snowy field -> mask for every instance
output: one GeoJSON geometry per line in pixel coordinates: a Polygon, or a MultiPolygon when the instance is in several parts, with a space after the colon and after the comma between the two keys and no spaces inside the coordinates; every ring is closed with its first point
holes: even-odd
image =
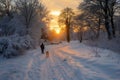
{"type": "Polygon", "coordinates": [[[58,45],[50,45],[46,46],[46,50],[49,51],[50,55],[49,58],[46,58],[45,54],[41,54],[40,48],[38,48],[35,50],[31,50],[27,52],[26,53],[25,55],[18,57],[10,59],[5,59],[1,58],[0,61],[0,80],[120,80],[120,55],[111,51],[94,47],[90,47],[76,41],[72,41],[70,44],[66,43],[62,43],[58,45]]]}

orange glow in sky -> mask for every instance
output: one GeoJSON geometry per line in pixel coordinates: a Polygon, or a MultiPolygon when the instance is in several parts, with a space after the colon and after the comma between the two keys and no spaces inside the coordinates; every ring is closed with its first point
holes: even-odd
{"type": "Polygon", "coordinates": [[[49,25],[50,29],[51,30],[55,30],[55,31],[58,35],[61,31],[61,30],[58,24],[58,16],[60,15],[61,11],[62,10],[67,7],[69,7],[73,9],[76,9],[76,11],[78,6],[82,0],[40,0],[47,8],[50,12],[50,15],[52,15],[52,18],[50,22],[50,27],[49,25]]]}
{"type": "Polygon", "coordinates": [[[43,5],[44,3],[46,7],[50,10],[61,10],[65,8],[65,7],[69,7],[73,9],[77,9],[78,6],[80,2],[84,1],[82,0],[39,0],[42,1],[43,5]]]}
{"type": "Polygon", "coordinates": [[[50,13],[51,16],[52,14],[52,20],[50,22],[50,30],[53,30],[57,33],[55,34],[59,34],[61,31],[61,30],[58,24],[58,16],[59,16],[61,12],[57,10],[52,10],[50,13]]]}

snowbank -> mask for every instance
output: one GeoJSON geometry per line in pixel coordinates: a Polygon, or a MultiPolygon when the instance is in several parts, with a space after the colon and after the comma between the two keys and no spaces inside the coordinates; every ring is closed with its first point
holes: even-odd
{"type": "Polygon", "coordinates": [[[0,40],[0,55],[4,57],[8,58],[19,55],[23,54],[24,51],[29,49],[34,48],[33,41],[29,35],[24,36],[14,35],[13,36],[5,37],[1,37],[0,40]]]}
{"type": "Polygon", "coordinates": [[[111,50],[115,52],[120,53],[120,36],[117,36],[117,37],[110,40],[109,40],[102,35],[103,36],[96,40],[86,40],[82,42],[90,46],[97,47],[105,49],[111,50]]]}

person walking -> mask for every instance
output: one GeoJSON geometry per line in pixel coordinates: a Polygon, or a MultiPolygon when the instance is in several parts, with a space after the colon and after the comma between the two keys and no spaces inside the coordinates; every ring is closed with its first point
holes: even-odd
{"type": "Polygon", "coordinates": [[[44,54],[44,51],[45,47],[43,43],[40,45],[42,53],[44,54]]]}

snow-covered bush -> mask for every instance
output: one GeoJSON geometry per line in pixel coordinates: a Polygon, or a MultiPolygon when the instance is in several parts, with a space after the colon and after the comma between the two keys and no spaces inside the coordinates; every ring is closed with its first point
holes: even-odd
{"type": "Polygon", "coordinates": [[[0,35],[1,36],[9,36],[14,34],[15,32],[15,28],[14,27],[7,24],[3,24],[5,25],[0,25],[0,30],[1,28],[0,35]]]}
{"type": "Polygon", "coordinates": [[[0,38],[0,54],[1,56],[6,49],[7,49],[8,45],[8,40],[6,38],[2,38],[1,40],[0,38]]]}
{"type": "Polygon", "coordinates": [[[23,36],[15,35],[10,37],[11,38],[10,41],[11,39],[10,43],[12,43],[13,47],[17,49],[23,49],[28,50],[26,49],[34,48],[33,42],[32,38],[28,35],[23,36]]]}
{"type": "Polygon", "coordinates": [[[24,51],[29,49],[34,48],[33,42],[32,38],[28,35],[24,36],[14,35],[13,36],[1,38],[0,41],[0,47],[1,45],[0,50],[0,54],[4,57],[9,58],[15,56],[22,55],[24,51]]]}
{"type": "Polygon", "coordinates": [[[11,47],[12,48],[8,48],[4,51],[3,56],[3,57],[10,58],[21,54],[19,51],[11,47]]]}

